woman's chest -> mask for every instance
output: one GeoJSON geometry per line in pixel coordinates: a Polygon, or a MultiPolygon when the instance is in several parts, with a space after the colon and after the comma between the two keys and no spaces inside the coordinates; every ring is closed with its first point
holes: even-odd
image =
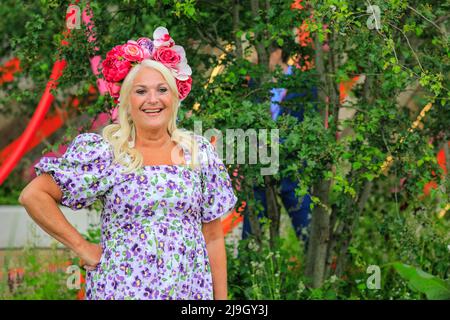
{"type": "Polygon", "coordinates": [[[146,207],[155,208],[156,204],[158,208],[171,208],[175,210],[183,210],[187,206],[191,206],[194,210],[201,202],[202,189],[201,182],[201,178],[198,172],[189,168],[180,166],[147,166],[134,173],[125,175],[122,182],[114,185],[106,195],[105,200],[105,204],[110,208],[118,209],[122,208],[125,210],[129,207],[146,207]]]}

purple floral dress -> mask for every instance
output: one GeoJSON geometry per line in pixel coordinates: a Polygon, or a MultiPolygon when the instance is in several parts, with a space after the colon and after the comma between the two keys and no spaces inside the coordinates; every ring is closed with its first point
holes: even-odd
{"type": "MultiPolygon", "coordinates": [[[[226,168],[210,143],[202,136],[195,136],[199,146],[201,165],[196,169],[181,165],[159,165],[145,166],[133,173],[127,174],[121,172],[125,167],[113,162],[112,146],[98,134],[88,133],[78,135],[61,158],[43,157],[35,167],[37,174],[50,173],[63,192],[61,204],[76,210],[88,207],[99,198],[103,203],[101,221],[103,253],[99,264],[94,271],[87,272],[86,281],[86,299],[213,299],[212,279],[206,245],[202,232],[202,223],[209,222],[220,217],[234,208],[237,200],[226,168]]],[[[184,152],[186,163],[190,164],[190,155],[188,149],[182,146],[184,152]]]]}

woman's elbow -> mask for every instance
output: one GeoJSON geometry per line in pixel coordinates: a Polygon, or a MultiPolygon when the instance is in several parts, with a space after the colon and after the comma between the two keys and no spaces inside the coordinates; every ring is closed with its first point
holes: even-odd
{"type": "Polygon", "coordinates": [[[18,201],[24,207],[34,199],[32,198],[36,198],[33,195],[34,192],[26,187],[22,190],[22,191],[19,196],[18,201]]]}
{"type": "Polygon", "coordinates": [[[32,202],[38,201],[39,198],[50,196],[58,203],[61,201],[62,196],[62,192],[58,185],[54,181],[48,174],[44,174],[37,177],[30,182],[22,191],[20,195],[18,200],[21,205],[25,206],[32,202]]]}

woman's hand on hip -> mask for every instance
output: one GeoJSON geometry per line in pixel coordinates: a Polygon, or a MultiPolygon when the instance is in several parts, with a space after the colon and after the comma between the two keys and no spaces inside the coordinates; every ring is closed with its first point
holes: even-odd
{"type": "Polygon", "coordinates": [[[102,246],[98,244],[91,243],[86,241],[83,245],[78,251],[77,253],[80,258],[80,263],[82,267],[88,271],[92,271],[96,269],[97,266],[100,262],[102,254],[102,246]]]}

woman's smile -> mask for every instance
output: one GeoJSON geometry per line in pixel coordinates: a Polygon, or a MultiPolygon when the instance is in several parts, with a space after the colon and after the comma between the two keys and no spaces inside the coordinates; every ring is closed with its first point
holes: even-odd
{"type": "Polygon", "coordinates": [[[146,115],[144,116],[151,118],[155,118],[161,115],[165,110],[166,109],[161,107],[159,108],[154,108],[156,107],[148,108],[150,107],[146,107],[141,109],[141,111],[146,115]]]}

